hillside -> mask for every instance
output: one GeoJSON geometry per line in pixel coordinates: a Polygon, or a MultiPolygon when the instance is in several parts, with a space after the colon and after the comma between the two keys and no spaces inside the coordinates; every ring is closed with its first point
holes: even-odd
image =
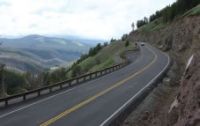
{"type": "Polygon", "coordinates": [[[118,64],[124,61],[125,52],[128,50],[134,50],[136,49],[135,45],[131,43],[126,46],[126,41],[119,40],[115,40],[109,44],[105,44],[101,46],[101,48],[98,52],[97,54],[93,55],[88,54],[87,58],[83,58],[85,59],[79,61],[73,65],[71,69],[69,69],[67,76],[70,77],[77,76],[81,74],[86,74],[84,73],[92,72],[104,69],[108,67],[112,66],[116,64],[118,64]]]}
{"type": "Polygon", "coordinates": [[[31,35],[20,38],[11,39],[5,38],[0,38],[1,45],[0,48],[0,63],[2,63],[6,64],[8,68],[13,69],[19,71],[28,71],[34,73],[40,72],[46,69],[59,66],[67,66],[80,57],[80,56],[88,51],[90,46],[87,45],[78,41],[69,40],[60,38],[48,37],[37,35],[31,35]]]}
{"type": "Polygon", "coordinates": [[[177,17],[172,21],[164,23],[161,17],[141,27],[136,30],[131,32],[128,37],[128,41],[143,41],[148,42],[160,49],[168,53],[172,59],[172,66],[170,70],[165,78],[150,94],[130,115],[126,120],[123,125],[124,126],[184,126],[200,126],[199,118],[200,120],[199,111],[199,79],[199,67],[200,35],[200,5],[199,5],[181,15],[177,17]]]}
{"type": "Polygon", "coordinates": [[[83,54],[79,60],[78,60],[70,67],[63,66],[58,69],[50,71],[48,71],[42,72],[43,68],[47,67],[46,65],[41,63],[41,61],[38,61],[36,56],[32,56],[33,54],[28,53],[24,53],[20,50],[14,50],[11,48],[10,50],[1,48],[1,55],[0,57],[2,62],[6,63],[7,66],[11,66],[13,68],[10,68],[12,71],[7,70],[10,67],[7,67],[5,78],[5,82],[7,90],[7,92],[0,92],[0,97],[4,97],[8,95],[13,95],[17,93],[21,93],[48,85],[54,84],[61,81],[69,79],[73,77],[79,76],[83,74],[100,70],[110,67],[116,64],[122,63],[127,50],[134,50],[136,49],[135,44],[130,43],[127,41],[117,40],[113,40],[110,44],[106,43],[104,43],[104,45],[99,44],[95,47],[91,48],[90,49],[88,54],[83,54]],[[20,74],[15,72],[12,72],[15,66],[19,67],[14,69],[14,70],[18,72],[26,66],[26,70],[30,70],[33,73],[35,69],[36,71],[35,72],[41,71],[41,73],[36,76],[34,76],[34,74],[28,73],[24,74],[20,74]],[[20,83],[18,82],[21,81],[20,83]]]}
{"type": "MultiPolygon", "coordinates": [[[[136,18],[145,12],[144,15],[151,11],[153,7],[157,7],[165,4],[167,6],[160,10],[131,24],[133,30],[129,33],[122,35],[121,39],[117,40],[112,38],[109,42],[102,43],[102,41],[84,39],[74,36],[64,36],[50,37],[38,35],[31,35],[18,38],[0,38],[0,109],[2,110],[0,114],[1,125],[11,126],[16,125],[35,125],[48,126],[48,125],[97,126],[200,126],[200,0],[175,0],[175,2],[167,5],[162,1],[140,1],[137,3],[129,0],[127,1],[105,1],[97,2],[85,1],[76,5],[71,1],[57,3],[59,6],[54,7],[55,3],[48,1],[48,6],[39,2],[36,4],[30,2],[30,9],[27,3],[23,2],[26,8],[21,6],[12,8],[10,6],[5,12],[20,9],[14,15],[8,14],[12,22],[11,26],[2,19],[2,24],[6,24],[13,30],[12,34],[18,31],[18,27],[22,28],[18,34],[23,34],[23,27],[31,23],[33,28],[26,27],[32,31],[38,31],[50,33],[51,29],[55,32],[66,34],[56,31],[58,30],[71,32],[75,35],[97,37],[115,35],[114,29],[110,30],[113,26],[118,34],[125,28],[123,21],[129,21],[131,17],[136,18]],[[19,12],[27,12],[31,12],[18,17],[19,12]],[[17,25],[19,21],[24,25],[17,25]],[[44,27],[37,27],[41,24],[44,27]],[[50,28],[50,24],[55,27],[50,28]],[[34,11],[35,5],[37,11],[34,11]],[[40,28],[45,28],[44,31],[40,28]],[[107,28],[103,30],[100,28],[107,28]]],[[[4,31],[6,36],[7,27],[0,29],[4,31]]],[[[10,3],[7,6],[19,3],[10,3]]]]}

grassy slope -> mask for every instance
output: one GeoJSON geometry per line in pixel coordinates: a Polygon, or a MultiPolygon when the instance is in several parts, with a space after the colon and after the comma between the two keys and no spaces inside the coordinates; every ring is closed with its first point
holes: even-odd
{"type": "Polygon", "coordinates": [[[200,13],[200,5],[199,5],[195,7],[184,14],[183,16],[192,16],[199,15],[200,13]]]}
{"type": "MultiPolygon", "coordinates": [[[[138,31],[149,32],[155,31],[166,27],[168,26],[168,23],[163,22],[162,18],[159,18],[155,20],[139,28],[138,31]]],[[[200,5],[197,6],[192,9],[188,11],[184,14],[182,15],[185,16],[192,16],[199,15],[200,13],[200,5]]]]}
{"type": "Polygon", "coordinates": [[[163,18],[158,18],[160,19],[157,19],[139,28],[138,31],[150,32],[161,29],[167,26],[167,23],[164,23],[162,19],[163,18]]]}
{"type": "Polygon", "coordinates": [[[120,62],[119,60],[117,61],[116,61],[124,51],[130,48],[131,48],[132,45],[128,46],[130,47],[125,47],[125,42],[117,41],[119,42],[110,43],[112,44],[102,49],[96,56],[92,57],[90,57],[90,60],[93,60],[93,64],[94,62],[98,63],[93,65],[90,64],[91,62],[86,61],[80,64],[82,66],[83,64],[85,68],[86,65],[86,67],[90,67],[89,73],[90,72],[91,72],[109,67],[120,62]]]}
{"type": "MultiPolygon", "coordinates": [[[[122,61],[121,57],[124,53],[126,49],[127,50],[134,49],[134,48],[133,44],[131,44],[127,47],[125,47],[125,42],[120,41],[116,41],[105,47],[96,55],[92,57],[90,57],[86,59],[80,63],[78,64],[81,68],[83,71],[92,72],[106,68],[118,63],[122,61]]],[[[68,75],[69,77],[71,73],[71,70],[68,75]]]]}

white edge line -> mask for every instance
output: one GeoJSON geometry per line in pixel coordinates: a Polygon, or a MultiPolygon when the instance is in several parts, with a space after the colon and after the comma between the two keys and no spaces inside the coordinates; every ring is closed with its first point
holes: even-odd
{"type": "Polygon", "coordinates": [[[168,63],[167,64],[159,74],[157,75],[144,87],[132,97],[124,104],[119,108],[111,115],[104,121],[98,126],[103,126],[117,114],[129,104],[130,104],[135,97],[139,94],[146,88],[154,82],[152,81],[155,81],[167,68],[170,62],[170,59],[168,55],[164,53],[167,57],[168,59],[168,63]]]}
{"type": "MultiPolygon", "coordinates": [[[[38,101],[33,103],[20,108],[13,111],[9,112],[5,114],[2,114],[0,117],[1,118],[3,118],[9,115],[22,110],[30,107],[36,104],[41,103],[57,96],[71,91],[75,88],[77,87],[75,87],[70,89],[69,89],[65,91],[54,95],[38,101]]],[[[135,95],[130,99],[122,106],[116,111],[107,119],[99,126],[103,126],[105,122],[106,123],[108,121],[122,109],[128,104],[130,104],[128,103],[132,101],[132,99],[133,99],[145,88],[150,84],[151,84],[151,81],[154,81],[155,78],[157,78],[157,76],[159,76],[166,68],[169,64],[169,57],[167,54],[168,58],[168,63],[165,68],[154,78],[142,89],[135,95]]]]}
{"type": "Polygon", "coordinates": [[[36,104],[41,103],[48,100],[53,98],[59,95],[61,95],[65,93],[69,92],[75,88],[76,87],[69,89],[63,92],[61,92],[57,94],[50,96],[46,98],[33,103],[20,108],[10,112],[0,115],[0,119],[5,117],[9,115],[22,110],[30,107],[36,104]]]}

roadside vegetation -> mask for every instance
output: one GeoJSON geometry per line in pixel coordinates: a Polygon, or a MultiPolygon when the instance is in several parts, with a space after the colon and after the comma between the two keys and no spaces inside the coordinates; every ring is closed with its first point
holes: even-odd
{"type": "Polygon", "coordinates": [[[0,77],[1,81],[0,92],[0,97],[5,97],[7,96],[25,92],[45,86],[51,85],[61,81],[65,80],[82,75],[87,73],[96,71],[101,70],[119,63],[123,62],[125,56],[125,52],[126,50],[130,50],[135,48],[135,46],[128,41],[127,37],[128,35],[124,34],[126,35],[123,35],[121,40],[110,39],[110,43],[106,42],[102,44],[98,44],[94,47],[90,48],[89,52],[87,54],[83,54],[77,61],[73,63],[71,67],[65,68],[60,68],[53,71],[49,70],[38,74],[34,74],[29,72],[25,73],[19,73],[6,69],[6,68],[0,71],[1,73],[0,77]]]}
{"type": "Polygon", "coordinates": [[[17,73],[15,72],[2,69],[2,66],[1,69],[1,73],[0,73],[1,75],[0,79],[1,83],[0,88],[0,95],[1,97],[5,97],[9,94],[15,94],[27,91],[27,90],[29,86],[27,82],[26,84],[25,76],[19,73],[17,73]]]}
{"type": "MultiPolygon", "coordinates": [[[[106,68],[118,63],[122,62],[125,54],[125,50],[135,49],[134,45],[129,42],[128,35],[124,34],[120,40],[111,39],[110,42],[106,42],[103,44],[98,44],[94,47],[90,49],[88,53],[81,56],[80,59],[73,63],[72,67],[57,69],[53,71],[45,71],[36,75],[31,73],[19,73],[6,69],[0,71],[1,73],[0,79],[1,83],[0,88],[0,97],[6,97],[6,96],[20,93],[46,86],[68,79],[82,75],[87,73],[92,72],[106,68]],[[2,79],[2,74],[4,76],[2,79]]],[[[175,18],[186,16],[194,16],[200,14],[200,0],[178,0],[171,5],[170,5],[150,16],[149,18],[145,17],[141,20],[137,21],[136,27],[138,27],[138,31],[142,31],[149,32],[158,30],[163,28],[169,25],[171,21],[175,20],[175,18]]],[[[133,23],[132,25],[133,31],[135,26],[133,23]]]]}
{"type": "Polygon", "coordinates": [[[200,5],[197,6],[186,12],[183,16],[192,16],[199,15],[200,13],[200,5]]]}
{"type": "Polygon", "coordinates": [[[119,63],[123,62],[123,55],[125,51],[125,50],[132,49],[134,48],[132,44],[131,44],[126,40],[117,40],[111,39],[110,44],[106,43],[102,44],[104,45],[99,44],[95,47],[91,49],[87,55],[83,55],[78,61],[74,63],[70,69],[68,69],[67,76],[69,78],[70,78],[84,74],[100,70],[107,68],[119,63]],[[95,50],[97,51],[94,51],[95,50]]]}
{"type": "Polygon", "coordinates": [[[200,14],[200,0],[177,0],[176,2],[172,4],[167,6],[161,10],[156,12],[147,18],[148,17],[144,17],[143,19],[137,21],[136,25],[139,31],[149,32],[161,29],[165,27],[176,18],[186,16],[194,16],[200,14]]]}

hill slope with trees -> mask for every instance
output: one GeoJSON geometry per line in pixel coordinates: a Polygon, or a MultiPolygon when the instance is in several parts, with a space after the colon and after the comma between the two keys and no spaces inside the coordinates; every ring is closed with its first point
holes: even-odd
{"type": "MultiPolygon", "coordinates": [[[[41,72],[37,74],[34,74],[30,72],[21,73],[17,73],[6,69],[3,70],[3,74],[4,78],[3,77],[4,83],[3,90],[0,86],[0,97],[5,97],[9,95],[12,95],[25,92],[45,86],[50,85],[75,77],[80,76],[87,73],[96,71],[101,70],[119,63],[123,62],[126,49],[127,50],[131,50],[135,49],[135,45],[130,43],[127,39],[127,35],[123,36],[123,40],[117,40],[113,39],[110,41],[111,43],[98,44],[94,47],[90,48],[88,53],[86,54],[82,54],[82,55],[77,61],[72,64],[72,66],[66,67],[62,67],[58,69],[54,70],[49,70],[41,72]]],[[[2,73],[0,77],[1,79],[2,77],[2,73]]]]}

